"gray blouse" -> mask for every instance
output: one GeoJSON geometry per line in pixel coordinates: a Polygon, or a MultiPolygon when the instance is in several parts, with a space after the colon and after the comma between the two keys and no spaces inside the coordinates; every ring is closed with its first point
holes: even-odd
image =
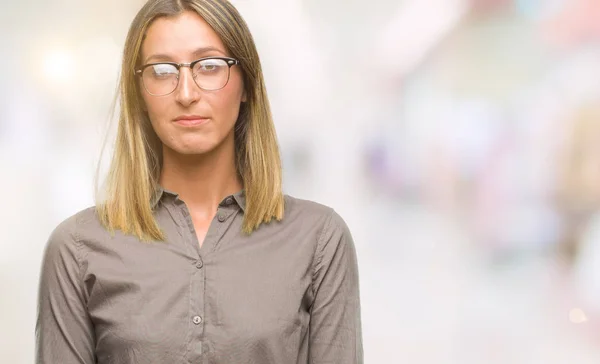
{"type": "Polygon", "coordinates": [[[358,267],[355,246],[346,223],[333,209],[317,203],[285,195],[285,216],[282,221],[265,224],[249,236],[240,233],[245,206],[243,191],[227,197],[220,204],[202,245],[197,240],[189,210],[177,194],[163,189],[152,210],[166,236],[166,242],[142,242],[117,230],[113,237],[100,223],[93,207],[81,211],[59,224],[52,233],[45,248],[40,277],[35,335],[37,364],[167,364],[182,363],[205,364],[356,364],[363,363],[358,267]]]}

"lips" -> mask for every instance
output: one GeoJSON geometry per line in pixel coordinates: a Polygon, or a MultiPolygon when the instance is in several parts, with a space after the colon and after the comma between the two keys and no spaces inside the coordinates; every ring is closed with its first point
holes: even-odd
{"type": "Polygon", "coordinates": [[[185,126],[193,126],[200,125],[206,123],[209,119],[208,117],[196,115],[184,115],[178,117],[173,121],[177,123],[177,124],[185,126]]]}

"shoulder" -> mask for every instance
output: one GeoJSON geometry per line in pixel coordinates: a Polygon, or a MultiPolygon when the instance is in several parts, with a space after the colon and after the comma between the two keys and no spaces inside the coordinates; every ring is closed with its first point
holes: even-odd
{"type": "Polygon", "coordinates": [[[97,215],[95,205],[81,210],[69,216],[56,225],[50,234],[47,245],[47,249],[60,249],[69,244],[79,245],[84,237],[90,233],[96,231],[101,232],[105,231],[97,215]]]}
{"type": "Polygon", "coordinates": [[[327,217],[333,212],[332,208],[326,205],[310,200],[298,198],[287,194],[284,195],[285,207],[285,214],[294,216],[297,215],[306,215],[320,217],[320,218],[327,217]]]}
{"type": "Polygon", "coordinates": [[[64,219],[53,228],[49,235],[44,247],[43,258],[43,272],[52,272],[61,267],[66,269],[68,267],[77,266],[81,261],[81,254],[80,249],[81,245],[79,237],[80,233],[80,221],[82,217],[90,213],[91,207],[76,213],[64,219]]]}
{"type": "Polygon", "coordinates": [[[288,219],[294,221],[303,221],[305,225],[320,225],[322,238],[323,236],[336,232],[345,234],[349,234],[349,230],[345,221],[339,213],[333,208],[327,205],[315,201],[298,198],[287,194],[284,195],[285,201],[285,215],[284,219],[288,219]]]}
{"type": "Polygon", "coordinates": [[[291,225],[296,227],[292,230],[298,235],[309,235],[313,244],[313,273],[316,280],[328,271],[327,267],[335,266],[339,272],[352,272],[357,270],[357,259],[355,243],[349,227],[344,218],[332,207],[314,201],[301,199],[285,195],[286,207],[284,219],[292,219],[291,225]]]}

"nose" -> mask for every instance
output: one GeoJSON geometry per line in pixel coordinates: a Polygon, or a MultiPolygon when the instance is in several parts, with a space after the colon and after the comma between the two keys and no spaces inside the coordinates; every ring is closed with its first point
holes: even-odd
{"type": "Polygon", "coordinates": [[[176,94],[176,101],[182,105],[182,106],[187,107],[193,104],[199,100],[200,95],[200,91],[201,91],[194,81],[192,72],[189,67],[181,67],[179,74],[179,80],[177,88],[175,92],[176,94]]]}

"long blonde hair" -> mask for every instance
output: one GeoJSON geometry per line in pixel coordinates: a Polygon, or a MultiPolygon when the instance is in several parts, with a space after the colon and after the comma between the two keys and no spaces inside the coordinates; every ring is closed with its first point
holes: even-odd
{"type": "Polygon", "coordinates": [[[110,231],[118,229],[127,234],[132,234],[143,240],[164,240],[164,235],[154,217],[152,209],[152,200],[158,197],[159,189],[158,182],[162,165],[162,144],[153,129],[144,108],[140,89],[133,71],[139,64],[140,50],[148,27],[156,18],[176,16],[187,10],[194,11],[204,19],[220,37],[231,56],[240,60],[247,100],[241,104],[239,116],[235,126],[235,159],[237,172],[243,183],[246,203],[242,231],[249,234],[261,225],[274,219],[282,220],[284,212],[284,204],[280,155],[260,62],[254,41],[247,25],[235,7],[226,0],[150,0],[143,7],[132,22],[125,42],[119,86],[120,107],[114,153],[103,188],[96,187],[97,211],[101,222],[110,231]]]}

